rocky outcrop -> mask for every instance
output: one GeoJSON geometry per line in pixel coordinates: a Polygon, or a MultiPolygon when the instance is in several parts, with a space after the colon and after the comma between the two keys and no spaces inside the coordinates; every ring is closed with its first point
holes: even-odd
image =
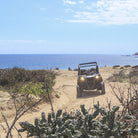
{"type": "Polygon", "coordinates": [[[135,53],[134,54],[134,55],[138,55],[138,52],[137,52],[135,53]]]}

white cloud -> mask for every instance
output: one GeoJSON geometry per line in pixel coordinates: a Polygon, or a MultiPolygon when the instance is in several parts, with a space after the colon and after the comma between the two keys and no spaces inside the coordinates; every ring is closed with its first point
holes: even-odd
{"type": "Polygon", "coordinates": [[[85,1],[81,0],[77,3],[83,4],[84,2],[85,1]]]}
{"type": "Polygon", "coordinates": [[[67,4],[75,5],[77,3],[75,1],[67,0],[63,0],[64,3],[67,4]]]}
{"type": "Polygon", "coordinates": [[[138,24],[138,0],[97,0],[97,2],[95,3],[91,3],[91,5],[83,5],[86,7],[84,11],[83,11],[78,8],[74,13],[73,19],[67,20],[70,22],[88,23],[92,23],[109,24],[113,24],[117,25],[126,24],[138,24]]]}

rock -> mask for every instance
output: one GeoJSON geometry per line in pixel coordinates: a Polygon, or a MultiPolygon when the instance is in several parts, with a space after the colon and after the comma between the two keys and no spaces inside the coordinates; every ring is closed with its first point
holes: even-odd
{"type": "Polygon", "coordinates": [[[137,52],[132,55],[138,55],[138,52],[137,52]]]}
{"type": "Polygon", "coordinates": [[[0,107],[0,108],[2,111],[6,111],[6,108],[3,106],[0,107]]]}
{"type": "Polygon", "coordinates": [[[61,97],[57,94],[55,94],[56,99],[57,98],[59,98],[61,97]]]}

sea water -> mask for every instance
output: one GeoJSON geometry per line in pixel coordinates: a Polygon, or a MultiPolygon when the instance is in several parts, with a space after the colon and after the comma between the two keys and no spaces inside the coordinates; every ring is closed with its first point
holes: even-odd
{"type": "Polygon", "coordinates": [[[100,67],[108,66],[121,65],[138,65],[138,57],[136,56],[129,56],[115,55],[111,55],[93,54],[48,54],[32,54],[14,55],[10,55],[6,54],[8,55],[0,55],[0,69],[8,68],[19,67],[31,70],[36,69],[55,69],[57,66],[59,69],[63,69],[67,70],[69,66],[71,69],[75,69],[77,68],[79,63],[91,62],[95,62],[96,61],[100,67]]]}

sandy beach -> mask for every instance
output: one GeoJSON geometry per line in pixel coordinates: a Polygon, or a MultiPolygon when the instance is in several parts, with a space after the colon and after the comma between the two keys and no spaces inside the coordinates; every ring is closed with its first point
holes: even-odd
{"type": "MultiPolygon", "coordinates": [[[[120,71],[120,67],[115,69],[114,69],[111,67],[102,67],[104,68],[100,68],[100,72],[103,77],[105,83],[106,93],[103,95],[102,95],[97,91],[92,91],[84,92],[82,97],[80,98],[76,98],[76,94],[77,76],[77,71],[58,70],[54,71],[58,74],[56,77],[53,95],[59,95],[57,96],[53,96],[56,97],[52,99],[53,106],[55,111],[59,109],[60,108],[67,111],[73,111],[77,109],[79,109],[79,107],[81,104],[85,104],[86,108],[92,108],[94,103],[95,104],[98,100],[100,103],[100,105],[106,108],[109,101],[111,101],[111,105],[116,105],[120,106],[120,104],[117,99],[112,92],[111,87],[110,88],[109,84],[114,84],[110,82],[106,79],[114,73],[116,73],[120,71]]],[[[20,128],[18,122],[23,121],[27,121],[33,123],[35,118],[40,118],[41,114],[41,112],[45,112],[46,114],[50,112],[51,112],[51,107],[49,103],[44,103],[40,105],[39,105],[38,109],[34,112],[29,112],[27,113],[23,116],[20,119],[16,124],[16,128],[20,128]]],[[[4,92],[0,91],[0,105],[2,105],[0,111],[4,113],[7,118],[7,120],[10,124],[11,123],[15,112],[14,109],[10,108],[9,109],[5,107],[6,101],[8,101],[10,96],[9,96],[7,92],[4,92]]],[[[5,138],[5,134],[1,126],[0,128],[0,132],[1,138],[5,138]]],[[[5,125],[5,124],[2,118],[2,116],[0,116],[0,125],[1,123],[4,127],[5,125]]],[[[13,131],[14,137],[17,137],[17,133],[14,129],[13,131]]],[[[121,86],[125,86],[127,84],[123,83],[118,84],[121,86]]],[[[24,133],[23,137],[26,137],[26,134],[24,133]]]]}

